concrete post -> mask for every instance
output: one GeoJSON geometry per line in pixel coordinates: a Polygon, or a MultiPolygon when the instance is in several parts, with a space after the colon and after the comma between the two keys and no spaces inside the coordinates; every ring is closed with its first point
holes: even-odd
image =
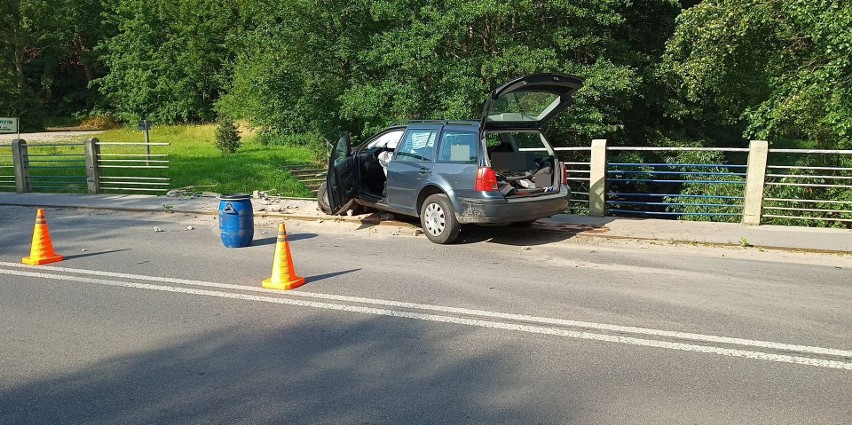
{"type": "Polygon", "coordinates": [[[762,212],[763,195],[769,147],[768,142],[761,140],[752,140],[750,142],[748,159],[742,223],[744,225],[760,225],[762,212]]]}
{"type": "Polygon", "coordinates": [[[593,217],[604,217],[606,210],[606,151],[607,143],[606,139],[594,139],[591,145],[590,168],[589,201],[589,215],[593,217]]]}
{"type": "Polygon", "coordinates": [[[26,141],[21,139],[16,139],[11,142],[13,164],[17,193],[27,193],[31,191],[30,180],[27,147],[26,141]]]}
{"type": "Polygon", "coordinates": [[[100,193],[100,187],[99,183],[100,171],[98,165],[98,161],[100,152],[99,139],[95,138],[85,140],[84,145],[84,153],[85,157],[88,193],[93,194],[100,193]]]}

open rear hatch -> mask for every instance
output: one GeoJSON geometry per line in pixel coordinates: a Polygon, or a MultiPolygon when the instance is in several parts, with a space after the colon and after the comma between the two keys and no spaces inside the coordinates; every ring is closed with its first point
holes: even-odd
{"type": "Polygon", "coordinates": [[[554,117],[571,102],[571,95],[583,85],[583,80],[573,76],[554,74],[535,74],[511,81],[495,89],[486,102],[481,123],[482,130],[505,128],[540,128],[554,117]]]}
{"type": "Polygon", "coordinates": [[[552,148],[540,132],[541,127],[551,120],[570,104],[573,93],[583,86],[583,80],[574,76],[555,74],[535,74],[511,81],[495,89],[486,102],[481,123],[481,138],[485,139],[490,166],[496,175],[500,192],[506,197],[536,196],[560,191],[561,165],[552,148]]]}

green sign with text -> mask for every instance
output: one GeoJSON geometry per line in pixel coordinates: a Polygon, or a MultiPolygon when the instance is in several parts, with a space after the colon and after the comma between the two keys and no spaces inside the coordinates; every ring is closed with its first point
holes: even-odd
{"type": "Polygon", "coordinates": [[[0,117],[0,133],[17,133],[19,129],[18,124],[18,118],[8,118],[0,117]]]}

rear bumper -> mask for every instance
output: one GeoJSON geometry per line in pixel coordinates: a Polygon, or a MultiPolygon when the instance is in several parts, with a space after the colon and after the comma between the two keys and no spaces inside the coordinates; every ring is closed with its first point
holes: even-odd
{"type": "Polygon", "coordinates": [[[559,194],[525,198],[499,199],[457,198],[456,216],[459,223],[496,223],[529,221],[552,216],[566,211],[569,205],[570,193],[567,189],[563,188],[559,194]]]}

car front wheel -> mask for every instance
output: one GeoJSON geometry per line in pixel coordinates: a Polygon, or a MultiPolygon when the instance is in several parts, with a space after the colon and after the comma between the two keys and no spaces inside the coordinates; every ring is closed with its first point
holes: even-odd
{"type": "Polygon", "coordinates": [[[329,203],[327,191],[327,186],[325,182],[318,187],[317,194],[317,200],[318,206],[321,211],[326,214],[331,215],[332,213],[329,203]]]}
{"type": "Polygon", "coordinates": [[[420,215],[421,223],[424,233],[430,241],[440,244],[448,244],[453,242],[457,237],[460,231],[460,225],[456,219],[452,205],[446,195],[442,194],[433,194],[426,198],[422,206],[420,215]]]}

